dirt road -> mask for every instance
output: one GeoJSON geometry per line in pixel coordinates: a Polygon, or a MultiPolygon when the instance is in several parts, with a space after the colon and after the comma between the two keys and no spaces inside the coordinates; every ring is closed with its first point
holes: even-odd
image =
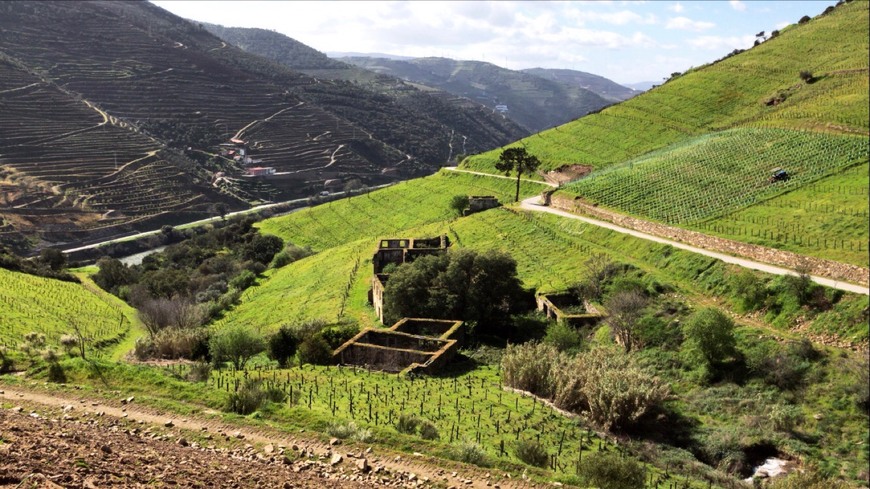
{"type": "Polygon", "coordinates": [[[191,416],[169,415],[136,403],[134,397],[113,401],[99,400],[72,389],[59,393],[5,385],[0,384],[0,415],[0,488],[15,487],[34,474],[41,474],[51,480],[74,477],[58,484],[88,487],[85,478],[76,476],[77,452],[92,455],[85,463],[92,469],[86,473],[94,487],[110,486],[111,476],[125,473],[125,465],[141,456],[150,457],[149,467],[156,467],[145,480],[127,478],[124,487],[143,485],[158,475],[171,476],[180,460],[196,461],[205,468],[221,467],[221,471],[208,471],[208,477],[200,481],[194,473],[187,473],[181,481],[176,473],[174,482],[186,486],[213,487],[359,487],[381,486],[416,487],[520,488],[537,486],[521,478],[510,479],[503,473],[434,458],[423,454],[408,455],[358,444],[319,440],[316,434],[290,433],[267,427],[252,428],[224,423],[216,413],[191,416]],[[35,451],[52,449],[51,439],[63,431],[82,434],[82,441],[65,436],[59,443],[74,446],[65,453],[44,453],[45,457],[34,456],[35,451]],[[264,471],[275,477],[263,479],[264,471]],[[244,482],[253,472],[259,475],[244,482]],[[44,463],[57,457],[56,463],[44,463]]]}
{"type": "MultiPolygon", "coordinates": [[[[757,270],[778,275],[797,275],[796,271],[747,259],[724,254],[704,249],[623,227],[607,222],[582,216],[539,204],[540,196],[533,196],[522,201],[521,208],[536,212],[544,212],[571,219],[579,220],[590,224],[609,229],[643,239],[670,245],[674,247],[711,257],[746,268],[757,270]]],[[[870,289],[862,286],[818,276],[811,276],[813,281],[825,286],[858,294],[870,295],[870,289]]]]}

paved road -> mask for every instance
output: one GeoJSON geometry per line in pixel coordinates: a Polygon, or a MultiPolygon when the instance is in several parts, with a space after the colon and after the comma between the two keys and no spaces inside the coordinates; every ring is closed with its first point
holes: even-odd
{"type": "MultiPolygon", "coordinates": [[[[792,270],[763,263],[707,250],[664,238],[622,227],[608,222],[590,218],[555,209],[551,207],[539,204],[540,196],[533,196],[522,201],[521,208],[536,212],[544,212],[567,218],[574,219],[636,237],[647,240],[670,245],[674,247],[711,257],[747,268],[778,275],[798,275],[798,273],[792,270]]],[[[870,295],[870,289],[858,285],[817,276],[811,276],[813,281],[825,286],[858,294],[870,295]]]]}
{"type": "MultiPolygon", "coordinates": [[[[144,237],[160,233],[162,231],[158,229],[129,235],[100,242],[74,248],[62,250],[65,254],[83,250],[95,248],[114,243],[133,240],[144,237]]],[[[281,205],[300,203],[307,202],[309,198],[301,198],[288,201],[266,204],[247,209],[226,214],[225,218],[251,213],[281,205]]],[[[219,220],[222,217],[217,216],[175,226],[179,228],[202,225],[219,220]]],[[[346,197],[353,196],[355,191],[348,192],[343,191],[329,194],[329,197],[339,196],[346,197]]],[[[392,183],[369,187],[365,191],[371,191],[384,188],[393,184],[392,183]]],[[[288,212],[295,212],[308,207],[303,205],[288,212]]]]}

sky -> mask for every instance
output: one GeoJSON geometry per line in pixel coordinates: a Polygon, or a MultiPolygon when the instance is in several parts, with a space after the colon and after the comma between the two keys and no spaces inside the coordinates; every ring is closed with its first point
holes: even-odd
{"type": "Polygon", "coordinates": [[[414,57],[442,57],[489,62],[510,69],[541,68],[565,68],[596,74],[624,84],[646,81],[660,82],[674,72],[680,72],[715,60],[738,48],[750,48],[761,30],[767,35],[773,30],[795,23],[804,15],[815,16],[837,1],[762,1],[740,0],[672,1],[495,1],[491,2],[465,1],[268,1],[152,0],[154,4],[184,18],[232,27],[256,27],[279,32],[322,52],[378,53],[414,57]]]}

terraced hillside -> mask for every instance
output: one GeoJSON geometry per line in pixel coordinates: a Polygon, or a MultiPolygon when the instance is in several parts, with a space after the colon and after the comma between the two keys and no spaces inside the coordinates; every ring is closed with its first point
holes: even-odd
{"type": "MultiPolygon", "coordinates": [[[[433,147],[432,141],[421,139],[404,146],[443,155],[446,162],[475,151],[477,147],[489,148],[500,145],[501,141],[519,138],[530,133],[508,118],[486,106],[450,92],[427,87],[422,87],[396,77],[373,72],[354,65],[335,60],[318,51],[282,34],[268,30],[252,28],[231,28],[210,24],[204,24],[205,28],[215,35],[247,52],[272,60],[293,70],[305,73],[317,79],[352,82],[354,87],[360,87],[383,96],[376,101],[380,104],[395,104],[452,129],[448,155],[441,153],[444,142],[439,140],[433,147]]],[[[300,96],[328,103],[335,95],[335,91],[325,92],[318,85],[301,87],[300,96]]],[[[338,105],[350,107],[355,105],[352,98],[348,97],[338,105]]],[[[377,111],[376,107],[365,109],[377,111]]]]}
{"type": "MultiPolygon", "coordinates": [[[[785,27],[780,34],[749,50],[687,72],[642,95],[579,120],[529,137],[518,142],[541,159],[543,172],[580,164],[596,169],[590,176],[571,185],[564,190],[569,196],[640,217],[726,235],[733,238],[866,266],[867,223],[807,232],[790,225],[786,231],[779,210],[760,211],[750,229],[743,225],[736,228],[719,221],[727,215],[750,210],[789,192],[799,192],[807,204],[801,214],[804,224],[831,221],[829,214],[855,214],[854,209],[867,208],[867,194],[845,194],[833,204],[812,206],[808,203],[826,197],[810,187],[825,178],[846,178],[855,166],[867,163],[870,130],[868,8],[868,2],[847,2],[805,23],[785,27]],[[792,177],[786,182],[768,183],[772,168],[783,167],[792,177]]],[[[469,169],[493,172],[498,150],[470,157],[462,164],[469,169]]]]}
{"type": "Polygon", "coordinates": [[[196,180],[189,169],[180,164],[177,156],[165,150],[160,142],[138,132],[93,104],[70,95],[68,91],[28,73],[8,60],[0,59],[0,98],[4,107],[0,114],[0,176],[3,182],[0,203],[5,222],[0,235],[5,242],[18,242],[35,233],[49,241],[72,241],[116,232],[118,226],[157,218],[164,213],[184,211],[176,217],[182,219],[207,214],[210,203],[222,198],[196,180]]]}
{"type": "MultiPolygon", "coordinates": [[[[504,116],[525,126],[524,136],[532,130],[548,128],[600,108],[609,103],[628,99],[639,93],[599,76],[571,70],[530,69],[519,72],[505,69],[486,63],[466,62],[444,59],[393,60],[373,57],[347,57],[345,62],[330,58],[324,54],[277,32],[252,28],[232,28],[210,24],[203,24],[209,31],[245,51],[261,56],[320,79],[348,80],[394,98],[403,106],[420,108],[427,114],[451,127],[465,128],[468,124],[458,124],[449,120],[458,113],[454,107],[464,108],[457,114],[472,118],[472,126],[462,132],[469,135],[474,124],[492,124],[495,105],[508,104],[509,109],[504,116]],[[480,95],[489,91],[489,96],[480,95]]],[[[464,154],[472,147],[466,142],[464,154]]]]}
{"type": "Polygon", "coordinates": [[[68,235],[44,235],[48,241],[71,241],[107,224],[126,225],[146,219],[168,222],[179,221],[179,210],[202,215],[220,200],[238,209],[247,203],[309,195],[322,190],[326,179],[360,179],[366,183],[378,183],[427,173],[451,157],[453,140],[466,142],[470,152],[496,146],[519,136],[519,129],[500,118],[483,118],[456,116],[453,121],[439,121],[420,113],[420,108],[398,106],[349,83],[318,80],[238,50],[203,30],[146,2],[8,2],[0,6],[0,68],[2,76],[0,123],[0,161],[5,199],[4,231],[33,238],[37,222],[56,224],[68,235]],[[272,166],[278,175],[268,179],[250,179],[244,164],[217,156],[216,145],[233,137],[246,139],[258,164],[272,166]],[[32,208],[41,212],[47,208],[60,215],[49,223],[33,214],[27,220],[13,216],[32,208]],[[221,188],[211,186],[217,172],[222,172],[221,188]]]}

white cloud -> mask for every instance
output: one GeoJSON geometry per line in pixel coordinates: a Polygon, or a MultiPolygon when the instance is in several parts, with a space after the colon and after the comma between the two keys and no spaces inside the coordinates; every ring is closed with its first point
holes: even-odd
{"type": "Polygon", "coordinates": [[[776,29],[782,29],[792,24],[790,23],[792,22],[784,21],[776,24],[775,25],[776,29]]]}
{"type": "Polygon", "coordinates": [[[656,23],[656,19],[654,15],[650,14],[645,17],[635,12],[626,10],[615,12],[596,12],[590,11],[576,12],[574,17],[580,22],[584,23],[589,22],[602,22],[608,24],[621,26],[632,23],[637,24],[652,24],[656,23]]]}
{"type": "Polygon", "coordinates": [[[729,3],[732,8],[737,11],[742,12],[746,10],[747,8],[746,4],[744,3],[740,0],[730,0],[729,3]]]}
{"type": "Polygon", "coordinates": [[[683,5],[679,3],[676,3],[668,7],[668,11],[669,10],[676,13],[680,13],[684,11],[684,9],[683,5]]]}
{"type": "Polygon", "coordinates": [[[701,36],[687,41],[692,46],[700,49],[709,50],[732,50],[737,48],[744,49],[751,47],[756,39],[753,35],[746,35],[742,36],[701,36]]]}
{"type": "Polygon", "coordinates": [[[701,21],[696,21],[683,16],[669,19],[666,24],[666,29],[674,29],[691,31],[696,32],[700,32],[715,27],[715,24],[711,22],[701,21]]]}

